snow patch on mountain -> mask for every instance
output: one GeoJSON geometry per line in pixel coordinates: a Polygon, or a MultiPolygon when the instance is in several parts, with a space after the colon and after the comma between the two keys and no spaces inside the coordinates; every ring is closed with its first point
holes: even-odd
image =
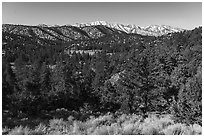
{"type": "Polygon", "coordinates": [[[116,29],[121,30],[119,31],[123,31],[129,34],[130,33],[134,33],[143,35],[154,36],[158,36],[165,35],[165,34],[177,32],[184,31],[184,29],[173,27],[165,25],[152,25],[144,27],[137,26],[133,24],[127,24],[127,25],[116,23],[109,23],[105,21],[95,21],[97,22],[83,23],[78,24],[80,23],[78,23],[72,26],[82,27],[91,26],[101,25],[116,29]]]}

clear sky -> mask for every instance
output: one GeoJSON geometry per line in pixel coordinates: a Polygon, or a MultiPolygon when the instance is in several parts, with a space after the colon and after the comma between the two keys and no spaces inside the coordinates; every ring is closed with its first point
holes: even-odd
{"type": "Polygon", "coordinates": [[[202,25],[202,2],[185,2],[181,3],[175,2],[170,3],[166,2],[163,3],[159,2],[122,2],[113,3],[107,2],[98,2],[94,3],[86,2],[78,2],[74,3],[66,2],[46,2],[38,2],[34,3],[28,2],[29,3],[11,2],[2,2],[2,20],[5,25],[6,23],[13,24],[36,25],[40,24],[57,25],[73,24],[78,23],[85,23],[97,21],[106,21],[110,23],[133,24],[138,25],[142,27],[150,25],[168,25],[181,28],[188,29],[192,29],[202,25]]]}

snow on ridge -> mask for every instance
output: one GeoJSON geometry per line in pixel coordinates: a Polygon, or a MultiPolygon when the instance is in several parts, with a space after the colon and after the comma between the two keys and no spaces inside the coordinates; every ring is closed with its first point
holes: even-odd
{"type": "Polygon", "coordinates": [[[183,31],[184,29],[173,27],[166,25],[150,25],[145,27],[141,27],[133,24],[127,24],[123,25],[125,24],[113,23],[109,23],[105,21],[94,21],[96,22],[84,23],[78,24],[80,23],[78,23],[72,26],[82,27],[87,26],[102,25],[113,28],[123,31],[127,33],[135,33],[145,35],[158,36],[170,33],[175,32],[183,31]]]}

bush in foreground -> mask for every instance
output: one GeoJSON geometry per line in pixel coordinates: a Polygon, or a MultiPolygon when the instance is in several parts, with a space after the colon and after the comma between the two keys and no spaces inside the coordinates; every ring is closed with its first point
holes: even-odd
{"type": "Polygon", "coordinates": [[[105,114],[107,115],[96,117],[92,116],[84,122],[76,120],[69,118],[67,120],[59,119],[51,119],[47,125],[40,124],[33,129],[26,127],[19,126],[12,129],[5,128],[3,131],[7,131],[4,134],[15,135],[41,135],[45,134],[50,135],[66,135],[64,134],[71,135],[202,135],[202,128],[199,124],[188,125],[181,123],[175,123],[172,119],[172,115],[163,115],[159,116],[155,115],[150,115],[144,119],[140,116],[134,114],[130,115],[124,114],[115,117],[115,114],[105,114]]]}

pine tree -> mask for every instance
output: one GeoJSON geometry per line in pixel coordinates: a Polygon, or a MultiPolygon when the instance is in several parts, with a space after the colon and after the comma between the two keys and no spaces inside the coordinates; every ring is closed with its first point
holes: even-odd
{"type": "Polygon", "coordinates": [[[196,123],[202,125],[202,80],[201,67],[198,67],[197,74],[192,78],[188,78],[186,83],[180,88],[178,96],[178,100],[174,105],[173,111],[172,112],[176,118],[179,122],[184,122],[188,124],[191,124],[196,123]]]}
{"type": "Polygon", "coordinates": [[[40,76],[41,74],[40,78],[40,82],[41,88],[40,90],[41,94],[46,96],[50,91],[51,89],[51,71],[48,65],[44,62],[42,65],[40,72],[41,73],[40,76]]]}
{"type": "Polygon", "coordinates": [[[136,111],[135,110],[136,108],[143,107],[142,109],[143,113],[147,113],[145,112],[148,111],[150,104],[150,97],[152,96],[151,91],[152,90],[155,88],[156,88],[153,83],[153,78],[152,78],[150,73],[151,73],[148,69],[148,62],[146,57],[141,57],[134,59],[134,61],[129,64],[131,66],[127,67],[126,73],[123,76],[122,81],[121,79],[121,84],[123,87],[124,88],[120,90],[127,95],[128,101],[128,105],[130,108],[130,112],[136,111]],[[139,106],[135,104],[140,104],[139,106]]]}
{"type": "Polygon", "coordinates": [[[2,68],[3,69],[2,72],[3,73],[2,76],[2,103],[3,109],[8,108],[8,107],[11,102],[10,97],[13,93],[17,92],[18,88],[17,89],[16,77],[14,73],[11,65],[10,62],[3,60],[4,63],[1,65],[3,65],[2,68]]]}

